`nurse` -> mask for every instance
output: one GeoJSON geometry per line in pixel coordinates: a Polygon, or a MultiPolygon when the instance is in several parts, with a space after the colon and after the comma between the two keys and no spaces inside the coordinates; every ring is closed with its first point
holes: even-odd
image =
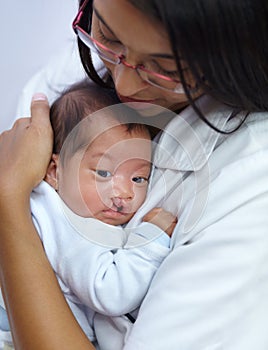
{"type": "MultiPolygon", "coordinates": [[[[144,108],[144,103],[171,110],[174,116],[159,136],[155,156],[152,182],[148,200],[130,224],[134,226],[151,207],[161,206],[181,216],[172,239],[172,251],[158,270],[134,323],[122,328],[115,321],[102,337],[101,350],[112,349],[112,337],[120,337],[123,345],[116,350],[180,349],[185,350],[253,350],[266,350],[268,346],[268,334],[266,328],[268,320],[268,136],[268,50],[267,37],[268,3],[263,0],[212,1],[200,0],[185,1],[179,0],[112,0],[84,0],[74,23],[74,29],[78,37],[82,62],[90,78],[102,84],[114,87],[123,103],[133,102],[143,107],[140,114],[150,122],[153,113],[151,108],[144,108]],[[90,53],[98,55],[106,69],[107,74],[98,76],[90,59],[90,53]]],[[[48,116],[48,104],[44,95],[37,94],[33,97],[31,118],[18,120],[11,130],[2,134],[0,140],[0,278],[17,349],[94,349],[76,323],[65,302],[31,221],[29,209],[29,197],[32,190],[43,178],[51,155],[52,134],[48,116]]]]}

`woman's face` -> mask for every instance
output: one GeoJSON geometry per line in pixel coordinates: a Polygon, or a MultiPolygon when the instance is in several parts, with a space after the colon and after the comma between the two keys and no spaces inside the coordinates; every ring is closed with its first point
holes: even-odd
{"type": "MultiPolygon", "coordinates": [[[[160,23],[150,18],[137,9],[126,0],[95,0],[92,21],[92,37],[107,47],[120,52],[125,56],[127,63],[134,66],[142,63],[146,68],[146,63],[151,62],[157,67],[159,73],[171,77],[177,77],[176,69],[176,65],[169,42],[167,35],[160,23]]],[[[122,102],[145,102],[158,105],[174,111],[183,107],[189,103],[184,93],[180,94],[158,88],[141,79],[136,71],[122,64],[117,65],[104,61],[105,64],[113,79],[117,93],[122,102]]],[[[187,83],[192,86],[196,85],[190,75],[187,79],[187,83]]],[[[195,98],[201,93],[197,92],[195,98]]],[[[183,67],[187,70],[186,63],[183,67]]]]}

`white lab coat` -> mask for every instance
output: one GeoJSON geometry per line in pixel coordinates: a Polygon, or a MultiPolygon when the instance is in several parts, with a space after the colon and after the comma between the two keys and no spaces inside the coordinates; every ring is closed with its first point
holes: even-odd
{"type": "MultiPolygon", "coordinates": [[[[151,189],[151,195],[139,214],[140,216],[158,201],[159,192],[162,188],[159,174],[164,178],[170,194],[163,204],[164,208],[178,210],[179,214],[179,221],[172,238],[173,250],[157,273],[142,306],[135,325],[124,349],[155,349],[211,350],[221,349],[228,350],[253,349],[264,350],[268,348],[268,334],[265,329],[268,319],[268,219],[268,113],[251,114],[245,125],[237,132],[229,136],[218,136],[200,121],[191,119],[189,108],[168,126],[171,131],[183,136],[187,134],[188,127],[181,127],[180,117],[192,124],[203,146],[192,150],[192,163],[187,155],[187,145],[184,150],[178,145],[174,156],[177,161],[170,171],[170,158],[163,156],[164,152],[156,156],[155,182],[151,189]],[[204,163],[205,153],[209,161],[204,163]],[[183,176],[184,181],[175,181],[183,176]]],[[[165,149],[176,148],[176,142],[163,137],[159,144],[165,149]]],[[[212,101],[206,100],[211,107],[214,103],[216,116],[212,119],[216,125],[222,119],[218,113],[219,107],[212,101]]],[[[189,144],[188,151],[193,146],[189,144]]],[[[234,119],[229,124],[234,124],[234,119]]],[[[186,142],[191,142],[189,137],[186,142]]]]}
{"type": "MultiPolygon", "coordinates": [[[[256,350],[268,350],[268,333],[266,328],[268,323],[268,129],[268,113],[252,113],[242,128],[230,136],[219,135],[206,126],[189,107],[168,125],[168,130],[174,137],[163,135],[159,142],[160,148],[156,154],[153,181],[147,201],[132,222],[135,226],[146,211],[158,205],[179,214],[179,221],[172,238],[172,251],[157,272],[141,308],[134,326],[116,323],[107,328],[101,350],[111,349],[112,339],[120,336],[123,350],[178,350],[256,350]]],[[[230,113],[229,108],[221,105],[209,98],[203,97],[200,102],[211,122],[220,128],[232,128],[237,121],[233,118],[226,126],[224,121],[230,113]]],[[[33,91],[29,84],[24,92],[29,98],[33,91]]],[[[47,69],[59,69],[51,66],[47,69]]]]}

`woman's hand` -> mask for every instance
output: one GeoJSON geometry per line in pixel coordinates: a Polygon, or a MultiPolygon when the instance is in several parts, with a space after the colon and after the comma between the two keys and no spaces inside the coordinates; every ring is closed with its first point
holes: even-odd
{"type": "Polygon", "coordinates": [[[3,132],[0,136],[0,194],[3,199],[10,197],[17,197],[19,193],[28,196],[34,187],[44,178],[49,161],[51,156],[52,150],[53,135],[49,117],[49,104],[44,94],[35,94],[32,100],[31,109],[31,118],[23,118],[16,121],[11,130],[3,132]]]}
{"type": "Polygon", "coordinates": [[[31,105],[31,118],[24,118],[17,121],[11,130],[4,132],[0,137],[0,274],[0,281],[12,331],[15,348],[23,350],[49,350],[60,349],[71,350],[75,349],[84,350],[94,349],[78,324],[69,308],[58,284],[54,273],[44,252],[43,247],[32,221],[30,210],[29,196],[33,188],[44,178],[51,155],[52,149],[52,130],[49,119],[49,108],[47,100],[44,95],[36,94],[31,105]]]}

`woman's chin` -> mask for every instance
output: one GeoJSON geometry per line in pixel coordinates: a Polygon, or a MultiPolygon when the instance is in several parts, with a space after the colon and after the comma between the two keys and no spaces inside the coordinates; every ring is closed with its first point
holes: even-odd
{"type": "Polygon", "coordinates": [[[142,102],[126,102],[128,103],[124,103],[131,108],[136,110],[142,117],[152,117],[161,114],[166,109],[162,107],[155,104],[142,102]]]}

